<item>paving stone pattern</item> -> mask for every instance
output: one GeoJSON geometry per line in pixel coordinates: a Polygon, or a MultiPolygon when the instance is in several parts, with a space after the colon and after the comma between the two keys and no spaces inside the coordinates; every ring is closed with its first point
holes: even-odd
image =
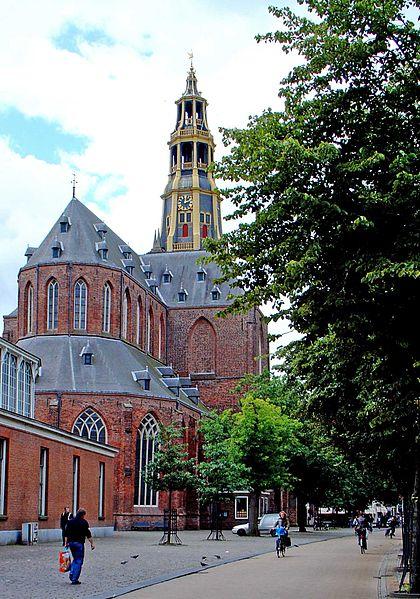
{"type": "MultiPolygon", "coordinates": [[[[97,539],[95,552],[87,543],[85,561],[82,573],[80,586],[71,586],[67,574],[63,574],[58,571],[58,553],[61,547],[59,543],[48,543],[35,546],[0,546],[0,598],[5,599],[20,599],[24,597],[32,599],[65,599],[69,597],[80,599],[90,599],[94,597],[111,598],[152,579],[161,578],[169,578],[187,570],[193,571],[200,568],[203,555],[208,558],[204,561],[210,565],[218,564],[271,551],[274,547],[274,540],[270,537],[265,536],[258,538],[238,537],[227,530],[225,542],[206,541],[207,531],[184,531],[180,533],[183,545],[179,546],[159,546],[158,542],[161,536],[160,532],[117,532],[113,537],[97,539]],[[138,558],[134,559],[129,556],[139,554],[138,558]],[[216,559],[215,554],[220,555],[221,559],[216,559]]],[[[302,544],[324,540],[353,533],[349,529],[324,532],[292,533],[293,543],[302,544]]]]}

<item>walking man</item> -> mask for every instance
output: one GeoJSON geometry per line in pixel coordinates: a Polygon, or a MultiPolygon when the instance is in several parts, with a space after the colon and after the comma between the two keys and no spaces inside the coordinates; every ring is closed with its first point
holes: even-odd
{"type": "Polygon", "coordinates": [[[79,509],[74,518],[68,521],[65,531],[65,540],[70,549],[73,559],[69,574],[70,582],[74,585],[80,584],[79,579],[84,559],[85,540],[88,539],[93,551],[95,547],[89,527],[89,524],[85,518],[86,512],[84,509],[79,509]]]}

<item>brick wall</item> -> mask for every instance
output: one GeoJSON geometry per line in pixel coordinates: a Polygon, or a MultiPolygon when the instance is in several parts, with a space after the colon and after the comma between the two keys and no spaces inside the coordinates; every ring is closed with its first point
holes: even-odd
{"type": "MultiPolygon", "coordinates": [[[[88,407],[93,408],[102,418],[107,428],[107,442],[120,450],[114,462],[113,485],[113,506],[116,517],[117,526],[130,529],[133,523],[141,518],[145,520],[161,520],[163,511],[167,506],[167,497],[163,492],[159,496],[159,505],[155,507],[134,507],[134,490],[136,459],[136,445],[137,431],[144,416],[150,412],[163,425],[178,423],[187,427],[187,441],[191,457],[197,456],[197,442],[195,435],[199,413],[182,406],[175,401],[131,396],[63,393],[58,400],[56,394],[36,393],[36,418],[70,432],[77,417],[88,407]]],[[[191,505],[191,499],[184,493],[175,493],[173,507],[178,509],[184,515],[187,502],[191,505]]],[[[198,514],[198,507],[195,500],[194,512],[198,514]]],[[[194,522],[198,526],[198,516],[194,522]]],[[[194,526],[193,522],[189,522],[189,526],[194,526]]]]}
{"type": "Polygon", "coordinates": [[[58,264],[34,267],[21,270],[19,275],[18,298],[18,315],[17,334],[19,339],[29,335],[60,334],[86,334],[117,338],[121,338],[121,299],[123,294],[127,293],[130,300],[128,317],[127,340],[144,350],[146,349],[146,316],[149,312],[153,315],[151,353],[164,361],[166,357],[166,308],[156,296],[142,288],[133,278],[119,270],[99,265],[73,264],[58,264]],[[74,329],[74,284],[81,279],[86,283],[88,292],[87,303],[87,330],[74,329]],[[53,278],[57,280],[59,287],[58,316],[58,328],[53,331],[47,329],[47,291],[49,283],[53,278]],[[110,333],[104,333],[102,324],[103,306],[103,289],[106,282],[111,286],[111,306],[110,333]],[[27,304],[26,300],[28,285],[32,285],[34,292],[34,320],[33,331],[28,333],[26,324],[27,304]],[[163,330],[161,334],[162,342],[159,343],[159,322],[163,330]],[[137,305],[140,305],[140,318],[138,324],[137,317],[137,305]],[[139,325],[139,335],[136,334],[139,325]]]}
{"type": "Polygon", "coordinates": [[[6,494],[7,518],[0,517],[0,530],[20,530],[22,522],[39,521],[39,528],[59,528],[59,519],[65,505],[71,506],[73,485],[73,456],[80,456],[80,496],[79,506],[87,509],[87,517],[91,526],[113,526],[113,475],[113,458],[30,433],[0,425],[0,438],[7,439],[7,489],[6,494]],[[47,517],[39,519],[38,510],[40,454],[41,447],[48,448],[48,476],[47,517]],[[99,487],[98,482],[100,461],[105,464],[105,486],[104,519],[98,520],[98,507],[99,487]]]}
{"type": "MultiPolygon", "coordinates": [[[[234,407],[237,403],[232,391],[246,373],[258,373],[261,367],[257,358],[262,347],[262,354],[268,354],[267,329],[258,310],[252,310],[246,315],[233,315],[223,318],[216,316],[220,309],[212,308],[185,308],[181,309],[170,309],[168,315],[168,361],[173,364],[174,368],[183,375],[190,374],[199,387],[201,399],[208,405],[214,408],[234,407]]],[[[262,368],[268,366],[268,357],[263,357],[262,368]]]]}
{"type": "Polygon", "coordinates": [[[12,343],[16,343],[17,339],[17,316],[12,317],[4,316],[3,319],[4,324],[3,331],[3,338],[12,343]]]}

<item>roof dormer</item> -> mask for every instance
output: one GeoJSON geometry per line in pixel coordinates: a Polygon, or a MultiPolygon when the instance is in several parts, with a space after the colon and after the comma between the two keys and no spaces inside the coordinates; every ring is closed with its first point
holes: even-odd
{"type": "Polygon", "coordinates": [[[92,349],[90,348],[89,341],[87,341],[86,345],[83,347],[80,353],[80,358],[81,356],[84,365],[92,365],[94,356],[92,349]]]}
{"type": "Polygon", "coordinates": [[[64,247],[61,241],[60,242],[56,236],[55,238],[52,245],[51,244],[52,253],[52,257],[55,258],[59,258],[63,252],[64,248],[64,247]]]}
{"type": "Polygon", "coordinates": [[[145,390],[149,391],[150,389],[151,380],[151,376],[147,368],[146,370],[134,371],[132,371],[132,376],[134,381],[138,383],[143,390],[145,390]]]}
{"type": "Polygon", "coordinates": [[[104,222],[98,222],[93,225],[96,231],[101,237],[103,239],[108,231],[108,229],[104,222]]]}
{"type": "Polygon", "coordinates": [[[109,251],[106,239],[105,238],[100,241],[101,242],[96,242],[95,245],[96,250],[99,254],[102,259],[103,260],[107,260],[109,251]]]}
{"type": "Polygon", "coordinates": [[[66,215],[62,215],[59,222],[60,226],[60,232],[63,233],[67,233],[71,225],[71,221],[69,217],[66,215]]]}

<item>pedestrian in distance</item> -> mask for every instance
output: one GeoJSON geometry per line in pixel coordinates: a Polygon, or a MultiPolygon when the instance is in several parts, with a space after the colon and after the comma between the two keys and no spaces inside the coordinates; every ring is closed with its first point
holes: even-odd
{"type": "Polygon", "coordinates": [[[64,507],[64,511],[61,513],[60,518],[60,526],[62,533],[62,543],[64,547],[65,545],[65,529],[69,520],[69,519],[73,517],[72,513],[70,511],[69,507],[64,507]]]}
{"type": "Polygon", "coordinates": [[[84,557],[85,541],[87,537],[93,551],[95,548],[91,532],[89,528],[89,524],[85,518],[87,510],[79,509],[75,517],[68,521],[65,531],[65,540],[66,544],[70,549],[73,559],[69,573],[71,584],[75,585],[80,584],[79,578],[81,573],[84,557]]]}
{"type": "Polygon", "coordinates": [[[387,528],[385,534],[385,536],[390,536],[388,537],[393,538],[395,535],[395,531],[397,524],[397,519],[395,516],[391,516],[388,521],[387,524],[387,528]]]}

